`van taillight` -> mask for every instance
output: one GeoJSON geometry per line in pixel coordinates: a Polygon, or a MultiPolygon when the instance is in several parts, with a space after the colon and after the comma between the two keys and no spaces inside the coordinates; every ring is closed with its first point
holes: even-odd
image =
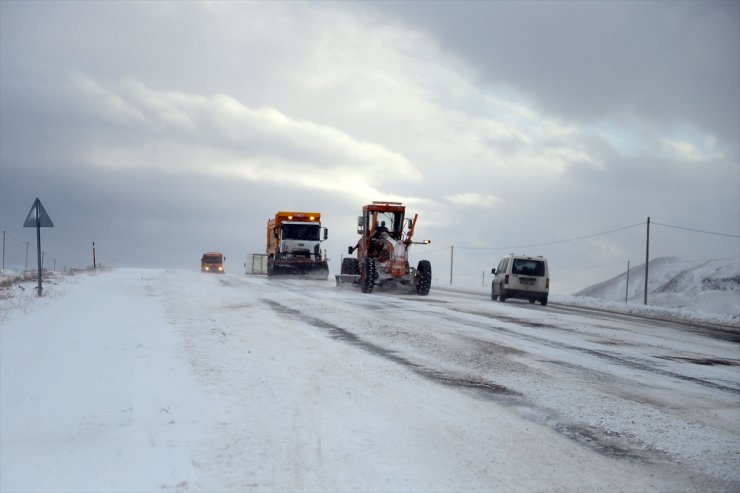
{"type": "Polygon", "coordinates": [[[549,278],[546,278],[546,289],[549,289],[549,278]]]}
{"type": "Polygon", "coordinates": [[[504,279],[504,284],[509,284],[509,275],[507,274],[504,279]]]}

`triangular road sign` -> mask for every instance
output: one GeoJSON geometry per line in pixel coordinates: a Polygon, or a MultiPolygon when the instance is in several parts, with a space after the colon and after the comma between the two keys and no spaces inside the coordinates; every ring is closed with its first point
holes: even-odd
{"type": "Polygon", "coordinates": [[[39,199],[40,198],[36,198],[23,225],[25,227],[53,227],[54,225],[39,199]]]}

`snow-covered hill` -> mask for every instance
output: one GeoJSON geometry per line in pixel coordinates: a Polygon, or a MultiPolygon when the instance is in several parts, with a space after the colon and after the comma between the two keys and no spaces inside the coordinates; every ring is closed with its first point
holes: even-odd
{"type": "MultiPolygon", "coordinates": [[[[693,262],[675,257],[665,257],[651,260],[649,264],[648,303],[653,306],[691,310],[701,312],[731,315],[735,316],[740,315],[740,258],[713,259],[702,262],[693,262]]],[[[642,303],[644,298],[645,264],[629,269],[629,279],[626,273],[580,291],[574,296],[595,298],[610,301],[625,301],[625,296],[630,303],[642,303]]]]}

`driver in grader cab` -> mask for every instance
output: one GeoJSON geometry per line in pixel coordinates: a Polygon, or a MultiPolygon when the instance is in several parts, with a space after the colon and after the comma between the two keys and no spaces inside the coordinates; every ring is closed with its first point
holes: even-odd
{"type": "Polygon", "coordinates": [[[386,237],[390,234],[385,222],[386,221],[381,221],[380,225],[376,229],[373,234],[372,238],[372,242],[375,250],[378,255],[382,255],[384,251],[385,247],[385,241],[386,237]]]}

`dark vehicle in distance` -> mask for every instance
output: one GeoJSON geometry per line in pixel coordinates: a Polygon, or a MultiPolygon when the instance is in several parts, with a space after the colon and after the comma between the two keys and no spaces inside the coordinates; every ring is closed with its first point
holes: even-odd
{"type": "Polygon", "coordinates": [[[222,253],[218,252],[207,252],[202,255],[201,261],[201,272],[218,273],[224,273],[224,264],[225,258],[222,253]]]}

